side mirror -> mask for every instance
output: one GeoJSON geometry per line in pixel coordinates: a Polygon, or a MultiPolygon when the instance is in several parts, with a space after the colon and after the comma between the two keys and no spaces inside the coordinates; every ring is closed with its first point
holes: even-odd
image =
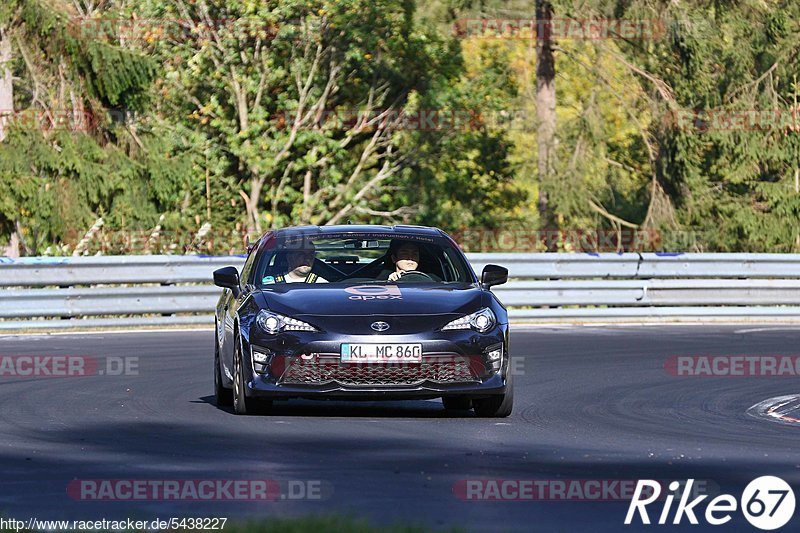
{"type": "Polygon", "coordinates": [[[229,289],[233,292],[235,296],[238,296],[240,288],[239,274],[236,268],[231,266],[224,267],[213,272],[214,284],[219,287],[229,289]]]}
{"type": "Polygon", "coordinates": [[[498,265],[489,264],[484,267],[481,276],[481,285],[486,288],[506,283],[508,279],[508,269],[498,265]]]}

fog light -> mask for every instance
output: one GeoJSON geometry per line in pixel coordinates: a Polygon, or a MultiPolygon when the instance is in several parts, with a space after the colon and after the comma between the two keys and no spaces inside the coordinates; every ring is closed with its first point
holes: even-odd
{"type": "Polygon", "coordinates": [[[270,363],[272,358],[273,354],[269,354],[253,350],[253,359],[254,363],[256,363],[265,365],[270,363]]]}
{"type": "Polygon", "coordinates": [[[253,370],[260,374],[266,374],[274,356],[274,353],[267,351],[261,351],[262,349],[257,349],[253,348],[252,354],[253,370]]]}
{"type": "Polygon", "coordinates": [[[486,357],[487,361],[491,367],[494,372],[498,372],[502,366],[503,352],[503,345],[495,345],[489,347],[486,352],[486,357]]]}

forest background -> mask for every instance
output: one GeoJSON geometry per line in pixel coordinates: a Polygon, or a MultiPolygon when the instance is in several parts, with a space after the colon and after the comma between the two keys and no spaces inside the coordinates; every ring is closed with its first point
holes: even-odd
{"type": "Polygon", "coordinates": [[[582,1],[350,0],[4,0],[0,8],[0,255],[70,255],[140,253],[242,253],[245,239],[273,228],[303,224],[368,223],[435,225],[453,234],[467,251],[619,251],[800,252],[800,57],[800,3],[795,0],[588,0],[582,1]]]}

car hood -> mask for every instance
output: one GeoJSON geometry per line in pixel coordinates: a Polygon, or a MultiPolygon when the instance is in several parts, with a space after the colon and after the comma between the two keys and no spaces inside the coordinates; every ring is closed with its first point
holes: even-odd
{"type": "Polygon", "coordinates": [[[350,316],[447,315],[454,314],[461,315],[471,313],[481,308],[484,300],[483,291],[474,284],[410,286],[406,284],[388,285],[380,284],[344,287],[324,286],[303,287],[284,291],[276,290],[261,290],[263,307],[288,316],[350,316]]]}

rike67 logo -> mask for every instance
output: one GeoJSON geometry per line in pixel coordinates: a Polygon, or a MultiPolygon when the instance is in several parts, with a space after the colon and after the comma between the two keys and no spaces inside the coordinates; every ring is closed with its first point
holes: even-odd
{"type": "MultiPolygon", "coordinates": [[[[775,530],[784,526],[791,520],[795,509],[795,495],[790,485],[780,478],[772,476],[762,476],[750,482],[744,490],[739,502],[730,494],[721,494],[707,502],[703,516],[708,524],[717,526],[728,523],[739,506],[747,521],[753,526],[762,530],[775,530]]],[[[688,479],[685,490],[680,490],[682,484],[674,480],[669,486],[670,493],[663,500],[663,507],[656,523],[663,525],[668,523],[675,494],[680,496],[671,524],[680,524],[685,515],[689,524],[698,525],[699,506],[709,495],[699,495],[690,501],[694,479],[688,479]]],[[[638,511],[639,518],[643,524],[652,524],[646,507],[657,501],[661,495],[661,485],[655,480],[639,480],[629,507],[624,524],[630,525],[638,511]]]]}

